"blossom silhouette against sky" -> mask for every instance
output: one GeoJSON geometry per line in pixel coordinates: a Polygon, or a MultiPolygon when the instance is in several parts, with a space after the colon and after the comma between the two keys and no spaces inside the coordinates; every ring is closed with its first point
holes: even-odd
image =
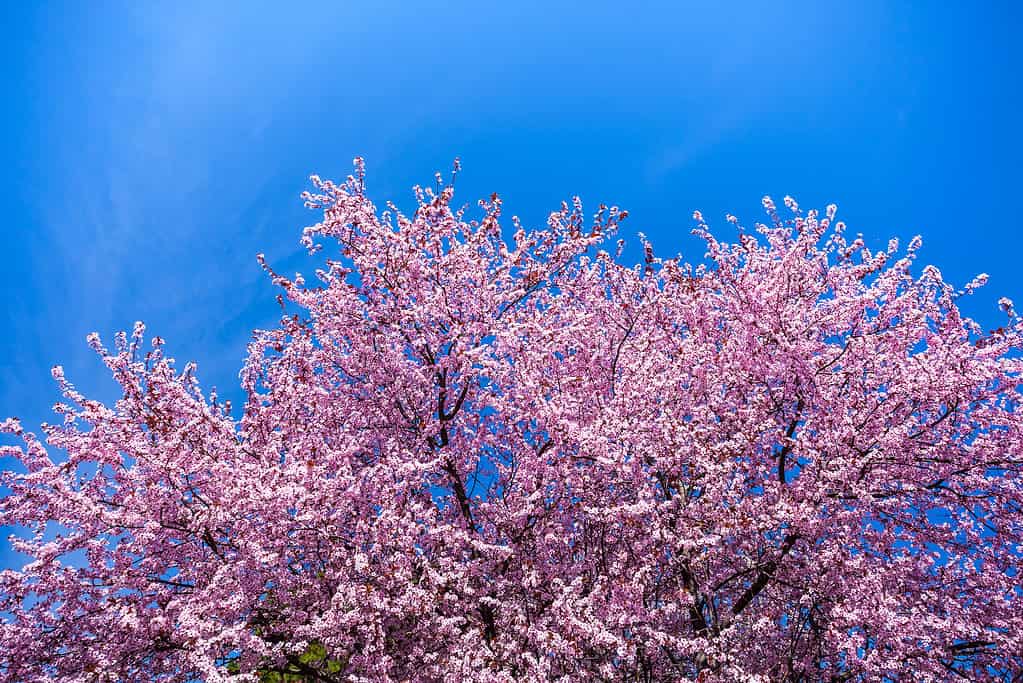
{"type": "MultiPolygon", "coordinates": [[[[57,363],[85,394],[111,400],[118,390],[84,340],[94,329],[107,337],[141,319],[178,360],[197,360],[204,385],[239,399],[238,370],[252,328],[270,326],[277,317],[273,288],[254,258],[262,250],[281,272],[310,269],[295,230],[315,220],[297,199],[310,173],[343,178],[355,154],[368,158],[373,195],[409,207],[411,186],[462,158],[459,196],[468,200],[500,190],[507,212],[539,226],[552,206],[579,192],[588,206],[614,202],[632,214],[622,233],[639,259],[638,230],[648,235],[662,254],[680,252],[695,261],[704,247],[688,233],[694,208],[727,234],[726,212],[753,223],[763,194],[794,194],[805,207],[837,202],[845,222],[882,248],[889,236],[924,235],[922,258],[959,285],[986,271],[991,283],[963,304],[967,313],[993,328],[1004,319],[996,298],[1023,299],[1017,272],[1017,219],[1011,205],[1020,183],[1020,56],[1013,46],[1020,11],[1010,3],[895,8],[866,1],[845,7],[802,4],[718,8],[588,3],[586,11],[526,3],[479,9],[467,3],[416,11],[401,4],[320,8],[315,13],[253,5],[11,4],[3,9],[0,70],[6,90],[0,118],[4,268],[0,269],[0,416],[14,415],[35,430],[59,396],[49,371],[57,363]]],[[[21,564],[5,544],[0,545],[0,566],[21,564]]]]}

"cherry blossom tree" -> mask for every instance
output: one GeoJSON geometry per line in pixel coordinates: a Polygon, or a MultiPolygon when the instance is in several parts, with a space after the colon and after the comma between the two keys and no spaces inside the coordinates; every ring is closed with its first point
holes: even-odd
{"type": "Polygon", "coordinates": [[[342,185],[318,179],[304,199],[323,219],[304,231],[303,244],[326,255],[315,284],[267,270],[282,293],[280,326],[255,333],[240,377],[247,398],[240,411],[200,388],[193,364],[178,367],[140,323],[108,349],[95,334],[89,340],[124,392],[112,407],[85,397],[55,368],[64,400],[41,440],[11,419],[3,427],[24,445],[3,450],[23,467],[4,473],[0,523],[28,529],[11,543],[31,560],[19,571],[0,572],[0,679],[83,681],[865,681],[1018,680],[1023,666],[1023,593],[1020,588],[1023,416],[1018,402],[1023,323],[1005,299],[1005,326],[989,333],[960,313],[957,301],[984,283],[985,275],[957,291],[933,268],[914,265],[920,240],[874,252],[835,219],[835,208],[804,212],[789,198],[781,211],[765,198],[766,224],[740,232],[736,244],[719,242],[697,213],[695,231],[707,244],[700,264],[657,257],[644,239],[645,263],[622,265],[622,244],[609,241],[626,212],[602,206],[591,219],[577,200],[555,211],[538,231],[504,220],[497,195],[471,210],[453,203],[453,185],[416,190],[418,206],[410,218],[390,204],[381,212],[366,196],[362,162],[342,185]]]}

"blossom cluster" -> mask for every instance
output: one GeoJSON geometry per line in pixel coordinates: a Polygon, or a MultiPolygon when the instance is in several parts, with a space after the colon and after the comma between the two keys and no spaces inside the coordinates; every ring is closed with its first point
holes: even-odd
{"type": "Polygon", "coordinates": [[[43,440],[10,419],[2,427],[25,443],[3,450],[24,466],[3,474],[0,523],[29,530],[11,541],[31,561],[20,570],[0,572],[0,680],[9,681],[380,681],[751,681],[996,680],[1023,666],[1023,602],[1019,574],[1023,520],[1023,419],[1018,402],[1023,326],[1008,302],[1005,326],[989,333],[960,313],[957,300],[981,286],[986,276],[957,291],[933,267],[915,268],[918,241],[874,252],[836,220],[835,208],[804,212],[788,197],[782,210],[765,198],[766,223],[740,232],[736,243],[720,242],[698,214],[695,231],[708,245],[700,264],[658,257],[644,239],[645,262],[631,267],[608,244],[626,213],[610,206],[587,216],[578,200],[563,205],[536,231],[504,219],[499,196],[480,202],[476,219],[453,203],[453,185],[417,190],[414,215],[370,202],[360,161],[340,185],[317,178],[305,202],[323,218],[304,232],[303,244],[326,256],[313,284],[266,269],[282,292],[280,325],[255,333],[240,378],[247,398],[239,413],[200,387],[192,364],[179,368],[141,324],[110,347],[89,338],[124,394],[112,407],[86,398],[55,368],[64,399],[43,440]]]}

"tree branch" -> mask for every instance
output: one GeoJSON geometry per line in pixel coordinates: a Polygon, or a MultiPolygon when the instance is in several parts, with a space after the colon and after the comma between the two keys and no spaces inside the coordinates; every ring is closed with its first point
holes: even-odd
{"type": "Polygon", "coordinates": [[[763,590],[774,576],[779,563],[790,551],[799,538],[799,534],[789,534],[782,543],[778,557],[761,565],[754,581],[740,597],[733,606],[731,611],[733,616],[738,616],[763,590]]]}

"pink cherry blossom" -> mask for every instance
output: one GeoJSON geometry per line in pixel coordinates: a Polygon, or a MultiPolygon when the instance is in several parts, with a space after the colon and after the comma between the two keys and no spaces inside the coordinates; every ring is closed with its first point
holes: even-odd
{"type": "Polygon", "coordinates": [[[935,268],[917,268],[917,244],[872,251],[834,216],[762,199],[770,221],[729,244],[716,240],[700,213],[693,214],[708,254],[699,265],[658,257],[644,239],[645,262],[633,268],[603,248],[626,214],[612,206],[587,216],[578,200],[562,205],[538,231],[504,221],[498,196],[480,202],[477,214],[457,206],[452,185],[418,189],[415,214],[377,208],[367,196],[362,161],[341,185],[316,178],[304,201],[323,216],[301,239],[323,261],[313,284],[279,274],[259,257],[281,292],[284,312],[276,329],[256,331],[239,378],[248,398],[239,416],[201,388],[193,365],[178,366],[140,324],[108,348],[94,334],[89,341],[124,392],[112,407],[88,399],[56,367],[53,374],[64,397],[42,440],[11,419],[2,426],[24,442],[4,449],[24,466],[3,474],[0,524],[24,527],[11,544],[31,559],[21,570],[0,572],[0,681],[273,681],[434,681],[873,681],[1004,680],[1023,669],[1023,593],[1020,586],[1023,422],[1018,394],[1023,327],[1007,299],[1005,325],[989,333],[960,312],[957,299],[982,286],[985,276],[956,291],[935,268]]]}

